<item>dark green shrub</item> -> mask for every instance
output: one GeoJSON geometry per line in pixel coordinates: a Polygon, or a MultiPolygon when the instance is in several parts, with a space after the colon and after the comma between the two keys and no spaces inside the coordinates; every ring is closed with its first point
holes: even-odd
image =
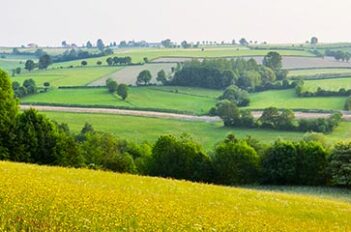
{"type": "Polygon", "coordinates": [[[250,146],[244,141],[239,141],[235,139],[232,140],[228,139],[216,145],[213,161],[213,165],[215,170],[215,182],[222,184],[234,185],[243,184],[248,184],[257,182],[258,178],[259,162],[259,157],[254,149],[250,146]]]}
{"type": "Polygon", "coordinates": [[[295,146],[290,142],[281,141],[277,141],[267,150],[262,158],[262,179],[263,183],[268,184],[277,184],[281,185],[288,184],[297,184],[297,172],[296,168],[297,164],[297,152],[295,146]]]}
{"type": "Polygon", "coordinates": [[[197,144],[188,137],[184,136],[177,138],[171,135],[166,135],[159,138],[153,148],[153,152],[152,161],[150,169],[150,174],[155,176],[170,177],[178,179],[184,179],[198,181],[206,181],[210,178],[211,172],[211,167],[209,158],[203,151],[200,145],[197,144]]]}
{"type": "Polygon", "coordinates": [[[302,142],[296,143],[295,145],[297,152],[297,172],[298,184],[303,185],[326,185],[326,179],[327,157],[328,153],[320,143],[316,142],[302,142]]]}
{"type": "Polygon", "coordinates": [[[330,176],[331,180],[331,183],[334,185],[347,187],[351,187],[351,142],[343,142],[335,145],[335,146],[330,157],[329,162],[328,172],[330,176]]]}

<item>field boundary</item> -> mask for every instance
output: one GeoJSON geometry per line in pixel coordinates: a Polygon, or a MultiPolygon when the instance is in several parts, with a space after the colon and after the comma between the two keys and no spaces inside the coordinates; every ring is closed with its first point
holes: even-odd
{"type": "Polygon", "coordinates": [[[193,116],[204,116],[207,114],[196,114],[192,112],[169,109],[152,108],[121,106],[101,105],[92,105],[72,104],[48,103],[38,102],[29,102],[27,103],[21,103],[21,105],[26,106],[35,106],[56,107],[63,107],[74,108],[95,109],[101,109],[122,110],[127,110],[145,112],[170,113],[173,114],[179,114],[193,116]]]}
{"type": "MultiPolygon", "coordinates": [[[[66,112],[79,113],[88,113],[109,114],[124,115],[144,117],[162,118],[169,119],[187,120],[194,121],[216,122],[220,122],[222,120],[217,116],[199,115],[195,115],[183,113],[153,111],[125,109],[117,108],[99,107],[91,108],[93,107],[59,105],[59,104],[52,105],[36,104],[21,104],[20,107],[22,110],[26,110],[32,108],[42,111],[66,112]]],[[[343,114],[343,119],[347,121],[351,121],[351,112],[347,111],[321,111],[315,110],[314,112],[312,111],[307,112],[299,111],[294,111],[295,115],[297,119],[308,119],[325,118],[330,117],[334,113],[339,112],[343,114]]],[[[262,109],[256,110],[251,108],[250,110],[255,118],[260,117],[262,113],[262,109]]]]}
{"type": "MultiPolygon", "coordinates": [[[[166,61],[156,61],[154,60],[165,58],[171,58],[180,59],[184,58],[189,59],[227,59],[234,58],[232,59],[239,58],[244,58],[259,57],[263,57],[266,55],[243,55],[241,56],[219,56],[215,57],[191,56],[161,56],[151,59],[149,63],[182,63],[184,62],[166,61]]],[[[319,57],[313,56],[309,56],[287,55],[282,55],[282,57],[286,57],[313,58],[317,58],[319,57]]],[[[351,67],[350,68],[351,70],[351,67]]]]}
{"type": "Polygon", "coordinates": [[[130,116],[149,117],[154,118],[175,119],[182,120],[197,121],[214,122],[218,122],[222,120],[218,117],[214,116],[202,116],[186,114],[176,113],[159,112],[153,111],[143,111],[123,109],[113,108],[91,108],[85,107],[57,106],[37,105],[27,104],[23,104],[19,107],[23,110],[26,110],[32,108],[41,111],[65,112],[76,113],[84,113],[107,114],[126,115],[130,116]]]}

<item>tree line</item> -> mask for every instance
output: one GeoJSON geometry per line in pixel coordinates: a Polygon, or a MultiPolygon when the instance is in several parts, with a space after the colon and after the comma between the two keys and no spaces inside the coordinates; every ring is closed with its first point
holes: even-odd
{"type": "Polygon", "coordinates": [[[110,66],[124,65],[128,65],[132,64],[132,58],[128,56],[124,57],[118,57],[114,56],[116,57],[110,57],[106,59],[106,63],[110,66]]]}
{"type": "Polygon", "coordinates": [[[234,102],[226,99],[218,102],[215,107],[211,108],[209,114],[219,116],[223,121],[225,126],[230,127],[259,128],[292,131],[313,132],[330,133],[337,127],[342,119],[342,115],[340,113],[336,113],[327,118],[307,119],[296,119],[294,112],[289,109],[280,110],[274,107],[271,107],[264,109],[260,117],[256,120],[250,110],[240,110],[234,102]]]}
{"type": "Polygon", "coordinates": [[[291,87],[280,84],[276,84],[276,81],[281,81],[286,79],[287,75],[287,71],[282,69],[282,58],[279,53],[273,52],[269,52],[264,58],[263,65],[259,65],[254,59],[250,59],[246,60],[241,58],[235,59],[206,59],[203,61],[194,60],[184,63],[180,69],[176,71],[175,76],[167,83],[171,85],[201,87],[215,89],[224,89],[231,85],[235,85],[242,89],[249,91],[263,90],[273,88],[277,89],[291,87]]]}
{"type": "Polygon", "coordinates": [[[341,61],[339,60],[346,62],[344,61],[348,62],[351,58],[351,53],[342,51],[340,50],[336,51],[328,49],[325,52],[325,56],[335,57],[333,58],[337,60],[337,61],[341,61]]]}

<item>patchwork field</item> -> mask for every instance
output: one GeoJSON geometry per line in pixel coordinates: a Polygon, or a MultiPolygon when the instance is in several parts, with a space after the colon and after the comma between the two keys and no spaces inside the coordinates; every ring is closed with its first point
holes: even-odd
{"type": "Polygon", "coordinates": [[[169,180],[80,169],[71,169],[4,162],[0,162],[0,196],[1,202],[0,215],[0,229],[10,231],[48,231],[57,228],[64,231],[215,231],[294,231],[298,228],[304,231],[351,231],[351,206],[349,202],[334,198],[322,198],[306,194],[291,194],[198,184],[182,181],[169,180]]]}
{"type": "MultiPolygon", "coordinates": [[[[265,56],[270,50],[251,50],[244,47],[235,47],[215,48],[205,48],[203,52],[201,48],[193,49],[157,49],[153,48],[137,49],[128,49],[116,50],[112,56],[131,56],[133,63],[144,63],[144,57],[147,57],[150,61],[159,57],[170,57],[174,56],[179,57],[227,57],[250,56],[265,56]]],[[[309,52],[301,51],[281,50],[277,50],[281,55],[304,56],[315,56],[309,52]]],[[[53,64],[53,67],[61,67],[59,66],[67,67],[72,65],[75,66],[79,66],[82,60],[77,60],[75,61],[65,62],[53,64]]],[[[88,66],[92,65],[95,66],[97,61],[101,61],[106,65],[106,60],[109,56],[104,57],[85,59],[88,63],[88,66]]]]}
{"type": "Polygon", "coordinates": [[[119,69],[118,67],[80,67],[76,68],[56,69],[42,70],[44,71],[38,70],[24,73],[18,76],[12,77],[12,81],[17,81],[21,83],[25,80],[31,78],[35,81],[37,85],[41,86],[45,82],[49,82],[53,86],[77,86],[86,85],[111,73],[117,72],[115,71],[119,69]]]}
{"type": "Polygon", "coordinates": [[[131,85],[135,85],[138,74],[144,70],[148,70],[150,71],[152,76],[151,83],[157,83],[156,76],[157,78],[157,73],[162,70],[166,71],[166,75],[170,76],[172,72],[172,67],[176,67],[176,63],[168,63],[164,64],[148,64],[132,66],[127,66],[115,72],[105,76],[104,77],[93,82],[88,85],[91,86],[104,86],[106,82],[106,80],[110,78],[120,83],[131,85]]]}
{"type": "Polygon", "coordinates": [[[318,87],[329,90],[339,90],[340,88],[351,89],[351,77],[349,78],[341,78],[329,79],[314,81],[304,81],[305,85],[305,87],[311,91],[316,91],[318,87]]]}
{"type": "MultiPolygon", "coordinates": [[[[339,62],[332,58],[325,58],[294,56],[283,56],[282,63],[284,69],[303,69],[330,68],[351,68],[351,62],[339,62]]],[[[187,57],[161,57],[159,58],[154,60],[154,62],[182,62],[192,60],[187,57]]],[[[262,63],[263,59],[263,57],[268,51],[263,50],[261,50],[266,52],[263,56],[259,56],[255,55],[249,57],[245,57],[245,59],[249,59],[251,58],[255,59],[258,63],[262,63]]]]}
{"type": "Polygon", "coordinates": [[[347,68],[341,68],[337,69],[331,68],[329,69],[314,69],[296,70],[290,70],[288,74],[289,77],[302,76],[308,76],[326,74],[350,74],[351,77],[351,69],[347,68]]]}
{"type": "Polygon", "coordinates": [[[133,109],[134,108],[160,110],[173,110],[196,114],[206,114],[216,103],[216,99],[221,93],[221,91],[211,90],[207,90],[208,94],[204,95],[205,91],[203,89],[175,87],[130,87],[127,100],[123,101],[117,96],[110,93],[104,88],[80,89],[58,89],[47,92],[26,97],[20,100],[24,103],[53,103],[57,104],[78,105],[119,106],[133,109]]]}
{"type": "MultiPolygon", "coordinates": [[[[293,88],[289,90],[280,90],[268,91],[257,93],[251,94],[251,102],[248,108],[255,109],[261,109],[266,108],[271,106],[279,108],[302,109],[311,109],[338,110],[342,110],[344,106],[345,101],[346,97],[312,97],[307,98],[297,97],[293,88]]],[[[319,79],[318,83],[321,81],[319,79]]]]}

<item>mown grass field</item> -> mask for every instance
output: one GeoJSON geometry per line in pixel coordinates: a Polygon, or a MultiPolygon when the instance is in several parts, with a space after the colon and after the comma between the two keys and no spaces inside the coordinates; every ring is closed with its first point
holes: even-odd
{"type": "Polygon", "coordinates": [[[0,229],[4,231],[161,231],[336,231],[351,231],[351,206],[349,202],[333,198],[322,198],[311,195],[290,194],[237,188],[224,187],[171,180],[80,169],[74,169],[51,167],[5,162],[0,162],[0,229]]]}
{"type": "Polygon", "coordinates": [[[324,74],[351,74],[351,69],[340,68],[338,69],[330,68],[332,69],[314,69],[296,70],[290,70],[288,74],[289,77],[298,76],[308,76],[324,74]]]}
{"type": "Polygon", "coordinates": [[[136,85],[137,76],[144,70],[149,70],[152,76],[151,83],[157,83],[156,76],[157,78],[157,73],[162,70],[164,70],[165,71],[167,76],[170,76],[172,72],[172,67],[176,67],[176,63],[165,63],[163,64],[152,64],[136,65],[123,67],[122,69],[108,75],[104,76],[104,77],[90,83],[89,86],[104,86],[106,82],[107,79],[112,79],[120,83],[131,85],[136,85]]]}
{"type": "MultiPolygon", "coordinates": [[[[302,109],[313,109],[336,110],[342,110],[344,106],[345,101],[346,97],[315,97],[307,98],[297,97],[293,88],[289,90],[280,90],[268,91],[256,93],[251,94],[251,102],[248,108],[255,109],[261,109],[273,106],[279,108],[302,109]]],[[[312,81],[315,83],[320,83],[321,79],[317,81],[312,81]]],[[[329,81],[334,81],[333,79],[329,81]]]]}
{"type": "Polygon", "coordinates": [[[316,91],[318,87],[329,90],[338,90],[341,88],[345,88],[346,90],[351,89],[351,77],[349,78],[341,78],[329,79],[314,81],[304,81],[305,85],[306,88],[311,91],[316,91]]]}
{"type": "Polygon", "coordinates": [[[13,77],[11,77],[12,81],[17,81],[21,83],[25,80],[31,78],[35,81],[37,85],[41,86],[45,82],[49,82],[53,86],[81,86],[86,85],[92,82],[118,70],[118,67],[78,67],[76,68],[55,69],[41,70],[37,70],[30,72],[26,72],[20,75],[13,77]]]}
{"type": "MultiPolygon", "coordinates": [[[[271,143],[279,138],[289,140],[299,140],[303,138],[304,133],[300,132],[295,132],[271,130],[259,129],[233,128],[224,127],[222,122],[204,122],[154,118],[101,114],[77,113],[53,112],[42,112],[49,117],[49,118],[59,122],[67,123],[73,132],[79,133],[85,122],[92,124],[95,130],[105,132],[111,133],[120,137],[136,142],[145,142],[143,141],[153,142],[157,140],[160,135],[171,134],[180,135],[184,133],[191,135],[196,141],[204,146],[206,150],[212,150],[214,145],[225,138],[230,133],[234,133],[237,137],[242,138],[249,136],[259,140],[264,143],[271,143]]],[[[326,135],[327,142],[331,144],[343,140],[347,140],[351,138],[351,122],[343,122],[336,128],[333,133],[326,135]]]]}
{"type": "MultiPolygon", "coordinates": [[[[212,90],[195,88],[179,87],[166,87],[161,86],[157,87],[130,87],[127,100],[123,101],[116,95],[110,94],[105,88],[89,89],[55,89],[48,92],[29,96],[22,98],[20,102],[27,103],[49,103],[67,105],[104,106],[123,107],[143,109],[151,109],[155,111],[160,110],[174,110],[185,113],[196,114],[207,114],[211,107],[215,106],[218,101],[218,97],[223,93],[219,90],[212,90]]],[[[317,97],[307,98],[297,97],[294,89],[288,90],[275,90],[249,94],[251,101],[249,106],[244,108],[253,109],[262,109],[273,106],[278,108],[301,109],[343,110],[346,97],[317,97]]],[[[313,86],[328,80],[320,80],[316,81],[311,81],[313,86]]]]}
{"type": "Polygon", "coordinates": [[[213,90],[208,90],[206,96],[203,89],[175,87],[168,87],[164,88],[160,87],[129,87],[128,97],[124,102],[119,96],[109,93],[106,88],[76,89],[57,89],[44,93],[29,96],[21,99],[21,102],[26,103],[47,103],[84,105],[119,106],[133,108],[147,108],[155,110],[163,109],[182,111],[195,114],[207,114],[211,107],[215,105],[217,101],[216,99],[221,93],[221,91],[213,90]]]}
{"type": "MultiPolygon", "coordinates": [[[[193,49],[157,49],[153,48],[137,49],[126,49],[116,50],[112,56],[129,56],[132,58],[132,62],[135,63],[144,62],[144,57],[146,57],[150,60],[160,57],[169,57],[173,56],[188,57],[227,57],[250,56],[265,56],[270,50],[252,50],[245,47],[228,47],[226,48],[206,48],[202,52],[201,48],[193,49]]],[[[283,50],[276,50],[282,55],[305,56],[314,56],[313,54],[305,51],[283,50]]],[[[58,67],[62,66],[65,67],[73,65],[74,66],[79,66],[82,60],[75,60],[77,61],[72,61],[53,64],[52,67],[58,67]]],[[[94,65],[95,67],[97,61],[101,61],[106,65],[106,59],[111,56],[106,56],[104,57],[85,59],[88,63],[88,65],[94,65]]]]}

